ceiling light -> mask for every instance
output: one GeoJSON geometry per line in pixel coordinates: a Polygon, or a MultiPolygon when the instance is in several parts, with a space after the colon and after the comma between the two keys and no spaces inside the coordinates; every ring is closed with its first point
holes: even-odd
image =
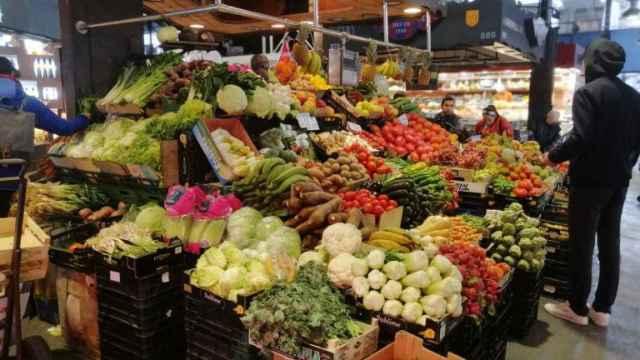
{"type": "Polygon", "coordinates": [[[270,26],[274,29],[284,29],[286,26],[285,25],[280,23],[275,23],[277,24],[273,24],[270,26]]]}
{"type": "Polygon", "coordinates": [[[640,10],[638,7],[638,0],[629,0],[630,4],[630,7],[622,14],[621,18],[626,18],[640,15],[640,10]]]}
{"type": "Polygon", "coordinates": [[[414,15],[418,14],[422,12],[422,9],[418,7],[408,7],[410,8],[405,8],[403,11],[405,14],[414,15]]]}
{"type": "Polygon", "coordinates": [[[313,25],[314,23],[314,22],[310,20],[306,20],[301,22],[304,24],[313,25]]]}
{"type": "Polygon", "coordinates": [[[204,29],[205,27],[204,25],[200,24],[193,24],[189,25],[190,28],[197,29],[204,29]]]}

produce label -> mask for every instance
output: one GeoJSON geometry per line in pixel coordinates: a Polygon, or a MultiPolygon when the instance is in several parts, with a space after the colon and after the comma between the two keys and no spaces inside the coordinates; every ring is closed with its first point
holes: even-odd
{"type": "Polygon", "coordinates": [[[407,116],[404,114],[399,117],[398,116],[398,121],[399,121],[401,125],[406,126],[410,125],[409,124],[407,116]]]}
{"type": "Polygon", "coordinates": [[[305,129],[312,131],[320,130],[319,125],[316,118],[312,116],[308,113],[300,113],[297,115],[297,119],[299,127],[305,129]]]}
{"type": "Polygon", "coordinates": [[[109,277],[110,279],[110,281],[120,283],[120,273],[115,271],[110,271],[109,277]]]}
{"type": "Polygon", "coordinates": [[[347,128],[352,131],[355,132],[361,132],[363,131],[362,127],[358,124],[350,121],[348,122],[347,123],[347,128]]]}

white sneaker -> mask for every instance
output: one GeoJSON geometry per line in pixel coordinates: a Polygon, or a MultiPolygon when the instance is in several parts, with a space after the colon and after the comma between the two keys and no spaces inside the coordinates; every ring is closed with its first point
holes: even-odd
{"type": "Polygon", "coordinates": [[[544,305],[544,309],[549,313],[555,317],[571,322],[577,325],[585,326],[588,325],[588,316],[581,316],[575,313],[571,308],[568,302],[564,302],[562,303],[548,303],[544,305]]]}
{"type": "Polygon", "coordinates": [[[589,312],[588,316],[597,326],[602,327],[608,327],[610,314],[602,312],[595,311],[590,305],[589,307],[589,312]]]}

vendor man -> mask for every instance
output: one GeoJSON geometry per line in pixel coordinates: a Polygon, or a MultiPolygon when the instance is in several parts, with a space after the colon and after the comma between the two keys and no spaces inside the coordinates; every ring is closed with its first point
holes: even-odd
{"type": "Polygon", "coordinates": [[[268,58],[265,54],[257,54],[252,57],[250,62],[251,64],[251,68],[254,72],[265,80],[268,80],[269,76],[270,62],[268,58]]]}
{"type": "Polygon", "coordinates": [[[436,115],[433,121],[438,124],[451,133],[460,134],[462,130],[460,126],[460,117],[455,114],[455,99],[450,96],[446,96],[441,103],[441,112],[436,115]]]}

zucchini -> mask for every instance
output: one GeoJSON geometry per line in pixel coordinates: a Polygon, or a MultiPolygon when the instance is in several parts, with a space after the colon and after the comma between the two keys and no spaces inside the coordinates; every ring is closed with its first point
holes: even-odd
{"type": "Polygon", "coordinates": [[[409,191],[404,189],[400,190],[397,190],[390,192],[387,193],[388,196],[393,199],[397,201],[403,200],[408,201],[409,201],[409,191]]]}

